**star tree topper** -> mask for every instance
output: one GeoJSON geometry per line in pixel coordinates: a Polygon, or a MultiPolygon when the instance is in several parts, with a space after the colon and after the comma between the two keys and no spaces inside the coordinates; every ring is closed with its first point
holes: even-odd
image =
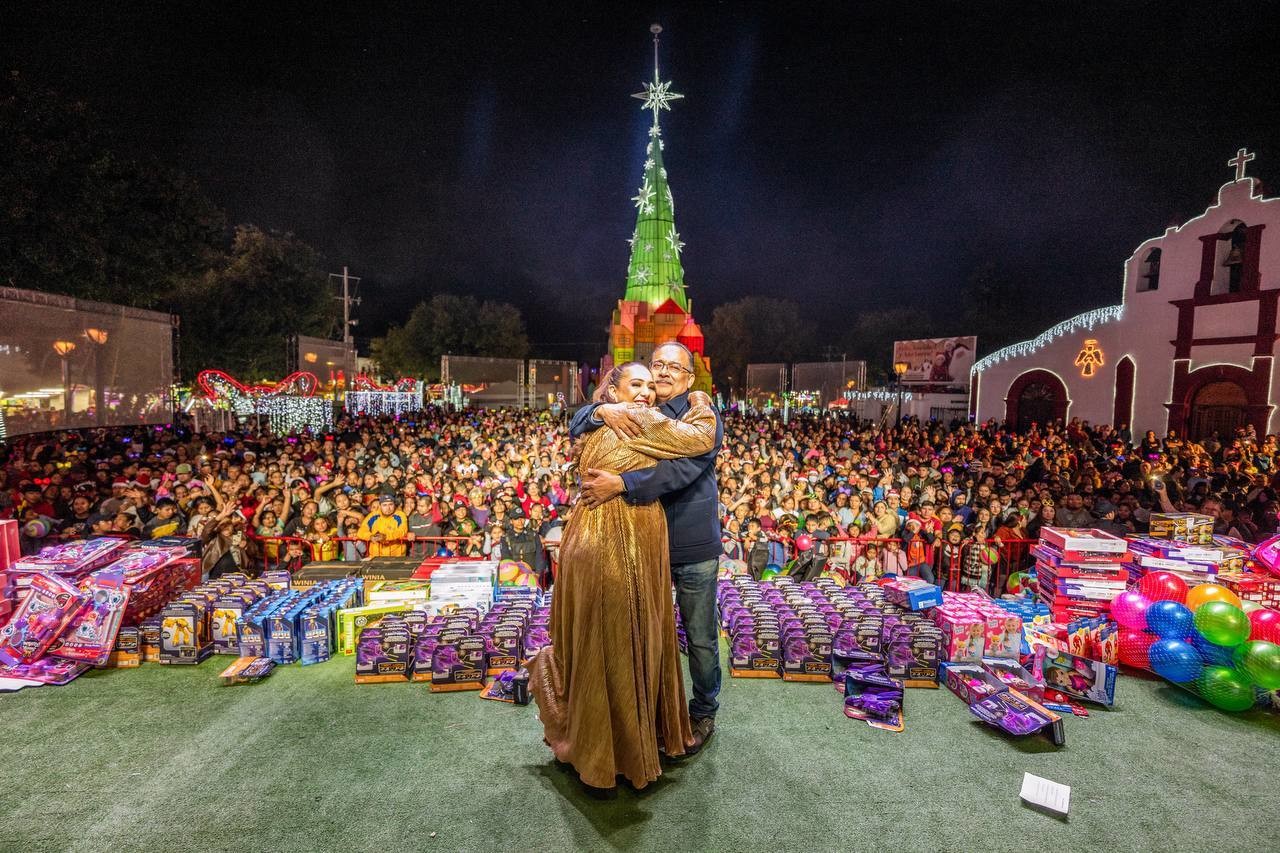
{"type": "Polygon", "coordinates": [[[670,90],[672,81],[662,82],[659,74],[658,57],[659,35],[663,29],[659,24],[654,24],[649,28],[654,37],[654,75],[653,82],[644,84],[644,91],[631,96],[643,101],[642,108],[653,111],[654,117],[654,126],[658,126],[658,115],[660,110],[671,110],[670,105],[672,101],[683,98],[682,94],[675,93],[670,90]]]}

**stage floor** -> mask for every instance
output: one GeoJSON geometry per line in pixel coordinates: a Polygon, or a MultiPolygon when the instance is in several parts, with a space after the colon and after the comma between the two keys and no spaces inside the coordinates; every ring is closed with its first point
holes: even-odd
{"type": "Polygon", "coordinates": [[[1120,677],[1117,709],[1066,720],[1067,746],[1056,751],[1042,737],[1010,740],[976,721],[947,690],[909,690],[905,733],[887,733],[846,718],[833,686],[726,678],[719,731],[702,754],[674,767],[643,793],[621,786],[613,800],[585,796],[576,778],[557,768],[542,742],[535,709],[482,700],[474,693],[433,694],[422,684],[354,685],[352,657],[310,667],[285,666],[259,685],[221,687],[216,675],[232,658],[219,656],[199,666],[93,672],[67,686],[0,695],[6,782],[0,794],[0,850],[479,850],[650,849],[667,850],[1240,850],[1269,848],[1276,838],[1275,772],[1280,763],[1280,715],[1226,715],[1155,679],[1120,677]],[[1024,770],[1072,786],[1071,815],[1065,822],[1019,805],[1024,770]]]}

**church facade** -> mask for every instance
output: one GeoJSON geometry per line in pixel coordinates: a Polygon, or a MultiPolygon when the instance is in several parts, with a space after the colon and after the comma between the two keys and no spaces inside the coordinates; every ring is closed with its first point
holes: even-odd
{"type": "Polygon", "coordinates": [[[1009,346],[975,362],[970,375],[970,411],[978,421],[1002,420],[1019,429],[1060,419],[1129,426],[1137,439],[1147,429],[1162,437],[1168,429],[1195,439],[1215,434],[1229,438],[1236,428],[1252,425],[1259,435],[1278,430],[1274,403],[1280,396],[1274,367],[1280,294],[1280,199],[1263,197],[1261,182],[1244,174],[1252,155],[1242,148],[1230,162],[1237,176],[1219,189],[1216,200],[1199,216],[1140,244],[1124,265],[1122,302],[1065,320],[1034,339],[1009,346]]]}

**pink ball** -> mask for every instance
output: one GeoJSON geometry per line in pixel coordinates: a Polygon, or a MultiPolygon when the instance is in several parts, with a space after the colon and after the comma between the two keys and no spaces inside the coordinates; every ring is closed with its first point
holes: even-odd
{"type": "Polygon", "coordinates": [[[1136,589],[1130,589],[1122,593],[1111,602],[1110,614],[1112,619],[1124,627],[1138,631],[1146,629],[1146,612],[1152,603],[1142,592],[1136,589]]]}
{"type": "Polygon", "coordinates": [[[813,546],[813,541],[810,535],[801,533],[795,539],[795,545],[797,550],[802,552],[810,550],[813,546]]]}

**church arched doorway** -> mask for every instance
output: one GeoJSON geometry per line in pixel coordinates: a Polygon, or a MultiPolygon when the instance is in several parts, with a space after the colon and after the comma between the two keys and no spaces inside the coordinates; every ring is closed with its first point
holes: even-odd
{"type": "Polygon", "coordinates": [[[1066,388],[1061,379],[1050,372],[1038,369],[1026,372],[1017,377],[1011,385],[1006,400],[1006,422],[1019,431],[1025,431],[1035,424],[1043,426],[1056,421],[1065,420],[1069,402],[1066,388]]]}
{"type": "Polygon", "coordinates": [[[1248,399],[1244,388],[1232,381],[1217,381],[1205,384],[1196,393],[1192,403],[1189,420],[1189,437],[1193,440],[1205,439],[1216,432],[1222,439],[1229,439],[1236,429],[1246,425],[1248,399]]]}

